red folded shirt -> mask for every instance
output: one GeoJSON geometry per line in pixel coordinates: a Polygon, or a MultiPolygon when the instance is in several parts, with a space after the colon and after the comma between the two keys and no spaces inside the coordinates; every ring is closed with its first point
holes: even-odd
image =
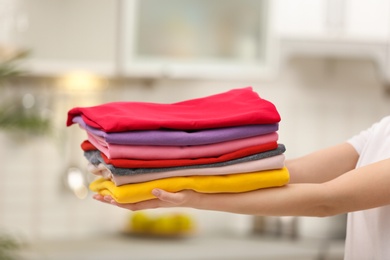
{"type": "Polygon", "coordinates": [[[81,146],[80,144],[82,150],[85,151],[99,150],[94,146],[94,145],[87,140],[84,140],[81,144],[81,146]]]}
{"type": "MultiPolygon", "coordinates": [[[[216,157],[212,157],[191,159],[179,159],[157,160],[148,160],[122,159],[110,159],[106,157],[103,153],[100,153],[105,163],[110,164],[116,167],[121,168],[160,168],[182,166],[192,165],[209,164],[227,161],[248,156],[251,155],[275,149],[278,147],[277,141],[243,148],[233,152],[224,154],[220,156],[216,157]]],[[[81,148],[85,151],[98,150],[87,140],[81,143],[81,148]]]]}
{"type": "Polygon", "coordinates": [[[225,127],[252,124],[270,124],[279,122],[281,118],[274,104],[262,98],[250,87],[235,89],[225,92],[205,97],[170,104],[166,104],[143,102],[113,102],[91,107],[75,107],[68,111],[67,126],[74,125],[73,118],[80,115],[89,126],[108,132],[119,132],[135,130],[169,129],[186,130],[194,130],[225,127]]]}

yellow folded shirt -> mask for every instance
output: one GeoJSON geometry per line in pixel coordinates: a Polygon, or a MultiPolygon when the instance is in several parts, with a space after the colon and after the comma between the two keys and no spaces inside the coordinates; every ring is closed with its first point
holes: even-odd
{"type": "Polygon", "coordinates": [[[262,171],[247,173],[243,173],[224,175],[190,176],[174,177],[139,183],[127,184],[120,186],[116,186],[112,181],[101,178],[96,180],[90,184],[89,189],[102,195],[110,195],[113,199],[119,203],[134,203],[155,198],[150,192],[155,188],[159,188],[171,192],[176,192],[187,189],[191,189],[198,192],[205,193],[237,193],[271,187],[282,186],[288,183],[289,179],[289,173],[286,167],[279,169],[262,171]]]}

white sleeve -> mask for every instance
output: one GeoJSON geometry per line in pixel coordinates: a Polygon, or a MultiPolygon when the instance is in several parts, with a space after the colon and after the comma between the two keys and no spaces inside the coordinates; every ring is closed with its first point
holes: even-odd
{"type": "Polygon", "coordinates": [[[347,140],[347,142],[351,144],[355,149],[358,153],[360,155],[365,145],[374,131],[375,127],[379,124],[377,123],[375,123],[369,128],[360,132],[360,133],[354,136],[347,140]]]}

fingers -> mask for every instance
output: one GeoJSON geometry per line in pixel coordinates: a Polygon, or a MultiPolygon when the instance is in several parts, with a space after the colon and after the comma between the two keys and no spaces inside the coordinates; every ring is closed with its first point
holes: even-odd
{"type": "Polygon", "coordinates": [[[148,209],[153,209],[163,207],[168,207],[168,205],[164,205],[163,202],[158,199],[150,199],[152,200],[148,200],[136,203],[120,204],[122,203],[113,202],[112,204],[117,206],[121,208],[127,209],[133,211],[143,210],[148,209]]]}
{"type": "Polygon", "coordinates": [[[97,194],[94,195],[93,198],[98,201],[113,205],[130,210],[134,211],[148,209],[160,208],[165,207],[163,208],[173,207],[186,206],[187,200],[190,198],[193,191],[187,190],[179,192],[174,193],[165,191],[160,189],[153,189],[152,193],[157,199],[152,199],[135,203],[119,203],[114,200],[111,196],[105,196],[97,194]]]}
{"type": "Polygon", "coordinates": [[[114,201],[115,203],[115,200],[110,196],[104,196],[99,194],[95,194],[94,196],[93,194],[93,199],[97,200],[101,202],[109,204],[113,204],[114,201]]]}
{"type": "Polygon", "coordinates": [[[162,205],[160,200],[156,199],[155,199],[144,201],[137,203],[119,203],[114,200],[111,196],[104,196],[99,194],[95,194],[94,196],[93,194],[93,199],[108,204],[133,211],[141,210],[146,209],[150,209],[160,207],[164,207],[164,205],[162,205]]]}
{"type": "Polygon", "coordinates": [[[179,192],[175,193],[168,192],[160,189],[153,189],[152,192],[152,194],[162,201],[170,203],[174,205],[179,205],[183,204],[185,200],[184,193],[179,192]]]}

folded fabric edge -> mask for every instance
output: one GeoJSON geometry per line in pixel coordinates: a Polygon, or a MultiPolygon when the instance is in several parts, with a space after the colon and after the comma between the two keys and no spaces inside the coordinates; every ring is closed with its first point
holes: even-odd
{"type": "Polygon", "coordinates": [[[89,187],[91,191],[96,192],[102,195],[111,195],[113,199],[119,203],[135,203],[155,198],[150,191],[155,188],[160,188],[172,192],[176,192],[187,189],[191,189],[203,193],[238,193],[251,191],[265,188],[278,187],[286,185],[290,178],[288,170],[285,166],[284,168],[277,170],[270,170],[257,172],[212,176],[195,176],[173,177],[162,180],[155,180],[142,183],[126,184],[121,186],[117,186],[110,180],[100,178],[91,183],[89,187]],[[213,189],[213,184],[216,184],[213,189]]]}

